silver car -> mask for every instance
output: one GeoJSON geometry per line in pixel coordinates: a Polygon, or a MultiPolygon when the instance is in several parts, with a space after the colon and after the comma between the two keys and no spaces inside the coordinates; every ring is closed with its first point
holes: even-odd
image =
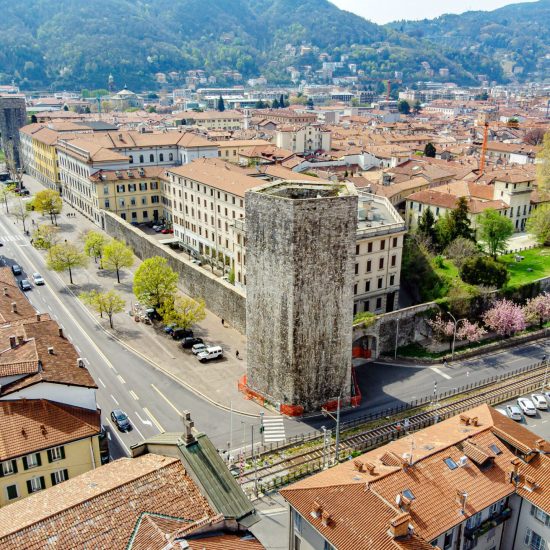
{"type": "Polygon", "coordinates": [[[194,355],[197,355],[202,352],[206,350],[207,346],[203,343],[199,343],[192,346],[191,350],[194,355]]]}
{"type": "Polygon", "coordinates": [[[32,274],[32,278],[34,282],[34,284],[38,286],[40,285],[44,285],[45,283],[45,282],[42,276],[37,272],[36,272],[32,274]]]}
{"type": "Polygon", "coordinates": [[[507,405],[506,408],[506,412],[509,418],[510,418],[516,421],[521,421],[523,420],[523,416],[521,411],[519,407],[515,405],[507,405]]]}
{"type": "Polygon", "coordinates": [[[536,416],[537,412],[535,406],[531,400],[527,398],[523,397],[517,399],[517,403],[525,415],[532,416],[536,416]]]}
{"type": "Polygon", "coordinates": [[[547,410],[548,408],[548,403],[545,396],[543,394],[537,393],[531,395],[531,399],[536,408],[542,410],[547,410]]]}

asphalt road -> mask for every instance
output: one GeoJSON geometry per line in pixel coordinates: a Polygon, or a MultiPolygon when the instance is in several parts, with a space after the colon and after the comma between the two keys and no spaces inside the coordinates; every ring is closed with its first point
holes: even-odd
{"type": "Polygon", "coordinates": [[[64,332],[84,359],[98,386],[97,402],[102,411],[103,424],[108,428],[112,459],[128,454],[130,446],[148,437],[163,431],[183,431],[179,411],[189,410],[197,428],[206,433],[219,448],[226,448],[233,431],[234,448],[239,446],[243,425],[258,424],[258,419],[231,413],[204,400],[138,356],[130,352],[101,328],[97,321],[71,292],[61,277],[47,269],[42,255],[30,245],[29,238],[24,236],[19,224],[15,224],[2,213],[0,220],[0,241],[5,245],[0,249],[5,265],[20,264],[25,272],[17,279],[30,278],[33,272],[40,272],[46,280],[45,286],[37,287],[26,293],[28,299],[39,312],[49,313],[64,328],[64,332]],[[110,413],[114,408],[121,408],[128,414],[134,430],[123,434],[111,424],[110,413]]]}

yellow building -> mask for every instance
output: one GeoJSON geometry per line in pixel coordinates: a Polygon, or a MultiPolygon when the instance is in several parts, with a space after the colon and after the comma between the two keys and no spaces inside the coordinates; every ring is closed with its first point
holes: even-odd
{"type": "Polygon", "coordinates": [[[112,212],[129,222],[141,223],[151,221],[159,220],[166,217],[165,204],[171,197],[163,198],[161,179],[166,168],[155,166],[122,170],[100,170],[90,176],[90,180],[94,185],[91,190],[95,190],[95,197],[92,197],[92,201],[98,208],[112,212]]]}
{"type": "Polygon", "coordinates": [[[266,147],[272,144],[268,141],[260,139],[254,139],[250,140],[225,140],[212,142],[218,146],[218,157],[223,160],[237,164],[239,164],[241,153],[245,153],[254,149],[257,147],[266,147]]]}
{"type": "Polygon", "coordinates": [[[19,399],[10,401],[0,401],[0,424],[2,428],[2,436],[0,446],[0,507],[77,476],[101,465],[99,440],[100,428],[100,412],[81,408],[42,399],[19,399]]]}

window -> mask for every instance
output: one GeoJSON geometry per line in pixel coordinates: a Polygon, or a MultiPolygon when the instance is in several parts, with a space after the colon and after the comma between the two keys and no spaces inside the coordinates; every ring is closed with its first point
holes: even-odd
{"type": "Polygon", "coordinates": [[[367,262],[366,273],[371,272],[372,268],[372,262],[373,261],[369,260],[367,262]]]}
{"type": "Polygon", "coordinates": [[[117,193],[124,193],[125,191],[125,185],[123,184],[118,184],[116,187],[117,193]]]}
{"type": "Polygon", "coordinates": [[[103,191],[104,195],[108,195],[109,193],[109,186],[107,185],[105,185],[103,189],[103,191]]]}
{"type": "Polygon", "coordinates": [[[164,161],[164,157],[163,153],[160,153],[159,156],[159,161],[162,162],[164,161]]]}
{"type": "Polygon", "coordinates": [[[393,286],[395,283],[395,275],[391,275],[389,279],[389,286],[393,286]]]}
{"type": "Polygon", "coordinates": [[[169,161],[173,161],[173,153],[169,153],[169,161]]]}
{"type": "Polygon", "coordinates": [[[546,550],[546,541],[537,533],[528,528],[526,531],[524,542],[530,550],[546,550]]]}
{"type": "Polygon", "coordinates": [[[359,267],[357,263],[356,263],[354,267],[354,271],[356,275],[357,275],[359,271],[359,267]]]}
{"type": "Polygon", "coordinates": [[[136,204],[136,198],[134,197],[133,196],[130,200],[130,204],[133,206],[137,205],[136,204]]]}
{"type": "Polygon", "coordinates": [[[302,518],[300,514],[295,510],[293,512],[294,528],[296,532],[301,533],[302,531],[302,518]]]}
{"type": "Polygon", "coordinates": [[[8,461],[2,462],[2,467],[0,473],[1,476],[5,476],[17,473],[17,464],[16,460],[12,460],[8,461]]]}
{"type": "Polygon", "coordinates": [[[41,458],[40,453],[35,453],[23,457],[23,465],[25,470],[27,470],[36,467],[41,466],[41,458]]]}
{"type": "Polygon", "coordinates": [[[377,288],[380,289],[383,287],[383,278],[378,278],[377,284],[377,288]]]}
{"type": "Polygon", "coordinates": [[[364,311],[370,311],[370,302],[371,301],[367,300],[363,302],[364,307],[364,311]]]}
{"type": "Polygon", "coordinates": [[[140,182],[139,185],[139,190],[142,191],[146,191],[147,189],[147,183],[145,182],[140,182]]]}
{"type": "Polygon", "coordinates": [[[294,550],[301,550],[301,540],[299,536],[295,534],[294,537],[294,550]]]}
{"type": "MultiPolygon", "coordinates": [[[[142,205],[146,205],[147,203],[147,197],[142,197],[141,199],[141,203],[142,205]]],[[[180,209],[181,211],[181,208],[180,209]]]]}
{"type": "Polygon", "coordinates": [[[149,155],[149,160],[150,162],[154,162],[154,155],[152,154],[149,155]]]}
{"type": "Polygon", "coordinates": [[[137,213],[134,211],[132,211],[131,216],[132,220],[137,220],[137,213]]]}
{"type": "Polygon", "coordinates": [[[360,245],[356,245],[356,255],[359,255],[360,253],[360,245]]]}
{"type": "Polygon", "coordinates": [[[359,285],[355,284],[353,290],[353,294],[356,295],[357,295],[358,286],[359,285]]]}
{"type": "Polygon", "coordinates": [[[119,201],[119,205],[120,207],[124,207],[125,205],[125,200],[124,198],[120,198],[119,201]]]}
{"type": "Polygon", "coordinates": [[[40,477],[36,477],[29,480],[27,480],[27,489],[29,494],[45,489],[45,483],[44,478],[45,477],[41,476],[40,477]]]}
{"type": "Polygon", "coordinates": [[[394,248],[398,246],[398,239],[399,238],[395,237],[393,239],[393,246],[394,248]]]}
{"type": "Polygon", "coordinates": [[[159,196],[155,195],[153,196],[151,196],[151,201],[153,204],[161,202],[160,201],[159,196]]]}
{"type": "Polygon", "coordinates": [[[8,500],[12,500],[17,498],[19,497],[17,485],[13,484],[6,487],[6,491],[7,497],[8,500]]]}
{"type": "Polygon", "coordinates": [[[443,548],[446,550],[450,549],[452,545],[453,541],[453,531],[449,531],[449,532],[445,534],[443,548]]]}
{"type": "Polygon", "coordinates": [[[533,505],[531,505],[530,514],[537,520],[547,526],[550,526],[550,515],[546,514],[544,511],[533,505]]]}
{"type": "Polygon", "coordinates": [[[395,267],[396,265],[396,255],[392,255],[391,260],[391,267],[395,267]]]}
{"type": "Polygon", "coordinates": [[[150,185],[150,189],[153,190],[157,190],[158,188],[158,182],[151,182],[150,185]]]}
{"type": "Polygon", "coordinates": [[[335,550],[333,546],[327,541],[325,539],[324,543],[323,550],[335,550]]]}
{"type": "Polygon", "coordinates": [[[384,258],[380,258],[379,261],[379,269],[383,269],[384,267],[384,258]]]}
{"type": "Polygon", "coordinates": [[[370,280],[367,280],[365,283],[365,292],[369,292],[370,290],[370,284],[371,284],[370,280]]]}
{"type": "Polygon", "coordinates": [[[136,184],[128,184],[128,192],[135,192],[136,190],[136,184]]]}
{"type": "Polygon", "coordinates": [[[48,450],[47,452],[48,458],[48,462],[52,462],[60,460],[65,459],[65,451],[63,446],[59,446],[48,450]]]}
{"type": "Polygon", "coordinates": [[[385,240],[382,240],[380,243],[380,250],[384,250],[385,248],[385,240]]]}
{"type": "Polygon", "coordinates": [[[52,485],[56,485],[68,479],[68,473],[67,469],[65,469],[61,470],[55,471],[51,473],[51,479],[52,485]]]}
{"type": "Polygon", "coordinates": [[[134,161],[133,156],[134,155],[129,155],[129,163],[132,164],[133,164],[134,161]]]}
{"type": "Polygon", "coordinates": [[[456,469],[458,467],[457,465],[452,458],[449,457],[444,459],[445,464],[452,470],[456,469]]]}
{"type": "Polygon", "coordinates": [[[110,208],[110,202],[107,198],[104,202],[105,208],[108,208],[106,209],[110,208]]]}
{"type": "Polygon", "coordinates": [[[377,310],[382,308],[382,298],[377,298],[376,301],[376,308],[377,310]]]}
{"type": "Polygon", "coordinates": [[[373,243],[371,242],[369,242],[367,246],[367,250],[370,254],[372,251],[373,247],[373,243]]]}
{"type": "Polygon", "coordinates": [[[145,156],[141,155],[139,157],[139,162],[142,163],[144,162],[144,157],[145,156]]]}

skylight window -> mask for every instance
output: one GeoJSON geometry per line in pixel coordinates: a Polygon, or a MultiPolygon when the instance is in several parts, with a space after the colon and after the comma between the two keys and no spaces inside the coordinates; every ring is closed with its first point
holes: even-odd
{"type": "Polygon", "coordinates": [[[447,465],[450,470],[453,470],[457,468],[458,466],[454,460],[451,458],[449,457],[444,459],[445,464],[447,465]]]}
{"type": "Polygon", "coordinates": [[[491,444],[490,446],[489,444],[489,449],[496,455],[502,454],[502,452],[496,444],[491,444]]]}
{"type": "Polygon", "coordinates": [[[406,489],[402,491],[403,496],[410,500],[414,500],[416,498],[410,489],[406,489]]]}

